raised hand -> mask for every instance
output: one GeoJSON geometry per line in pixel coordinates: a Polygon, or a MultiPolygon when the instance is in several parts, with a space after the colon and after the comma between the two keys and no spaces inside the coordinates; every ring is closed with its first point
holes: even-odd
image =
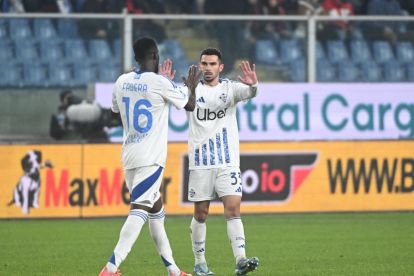
{"type": "Polygon", "coordinates": [[[197,86],[201,76],[201,72],[196,65],[191,65],[189,68],[187,77],[182,77],[183,83],[190,89],[188,90],[193,90],[197,86]]]}
{"type": "Polygon", "coordinates": [[[196,105],[195,98],[195,91],[198,84],[201,76],[201,72],[196,65],[191,65],[189,68],[187,77],[182,77],[183,83],[188,87],[189,93],[189,99],[185,107],[184,106],[185,110],[189,111],[193,111],[195,108],[195,103],[196,105]]]}
{"type": "Polygon", "coordinates": [[[171,80],[173,80],[175,76],[176,70],[172,71],[172,61],[169,59],[165,59],[162,65],[160,63],[159,68],[159,74],[164,76],[171,80]]]}
{"type": "Polygon", "coordinates": [[[250,64],[248,61],[242,61],[240,65],[239,66],[243,74],[242,76],[238,76],[239,81],[247,85],[253,85],[257,83],[258,82],[256,73],[255,69],[255,65],[254,63],[251,67],[250,64]]]}

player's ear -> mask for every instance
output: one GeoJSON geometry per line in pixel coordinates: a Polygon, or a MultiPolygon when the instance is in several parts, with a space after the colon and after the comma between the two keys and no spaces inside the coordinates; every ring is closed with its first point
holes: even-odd
{"type": "Polygon", "coordinates": [[[224,64],[222,62],[221,64],[220,62],[219,69],[220,74],[222,72],[224,68],[224,64]]]}

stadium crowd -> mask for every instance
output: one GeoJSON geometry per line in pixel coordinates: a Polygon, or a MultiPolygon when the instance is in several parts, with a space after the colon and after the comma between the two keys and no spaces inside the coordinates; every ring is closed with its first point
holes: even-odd
{"type": "MultiPolygon", "coordinates": [[[[122,1],[116,0],[0,0],[1,12],[21,13],[25,12],[38,13],[119,13],[124,11],[134,14],[208,14],[257,15],[328,15],[334,17],[340,17],[350,15],[414,15],[414,0],[228,0],[224,1],[220,0],[126,0],[122,1]]],[[[401,23],[379,22],[369,24],[362,29],[368,39],[379,40],[387,40],[393,44],[399,39],[414,41],[414,35],[410,32],[413,28],[411,25],[407,26],[401,23]]],[[[250,33],[254,33],[255,37],[261,37],[276,33],[283,38],[290,38],[296,26],[285,22],[278,21],[264,24],[256,21],[249,26],[250,33]]],[[[345,37],[354,30],[345,20],[321,25],[318,29],[318,38],[323,41],[345,37]]],[[[106,29],[102,29],[101,26],[87,26],[84,30],[91,30],[95,33],[87,33],[83,36],[103,38],[110,37],[116,26],[110,26],[106,29]]],[[[143,27],[150,29],[154,29],[156,33],[163,33],[162,28],[156,25],[143,27]]],[[[227,31],[231,32],[235,29],[227,21],[225,25],[217,27],[225,27],[227,31]]],[[[229,34],[224,31],[220,33],[229,34]]],[[[90,22],[91,25],[97,22],[90,22]]]]}
{"type": "Polygon", "coordinates": [[[127,0],[123,1],[115,0],[0,0],[1,12],[10,12],[14,13],[31,12],[35,12],[48,13],[52,12],[69,13],[120,13],[125,9],[130,13],[135,13],[162,14],[167,13],[172,14],[176,13],[181,14],[245,14],[290,15],[317,14],[344,15],[348,14],[365,15],[414,15],[414,0],[228,0],[224,1],[220,0],[127,0]]]}

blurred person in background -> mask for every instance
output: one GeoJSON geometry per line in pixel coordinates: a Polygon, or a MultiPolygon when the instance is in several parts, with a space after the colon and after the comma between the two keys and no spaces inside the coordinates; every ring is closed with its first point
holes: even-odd
{"type": "MultiPolygon", "coordinates": [[[[265,29],[266,33],[270,36],[274,36],[275,39],[282,38],[288,38],[292,35],[291,30],[292,26],[291,26],[290,22],[282,21],[271,21],[266,23],[265,29]]],[[[264,15],[288,15],[289,12],[292,12],[292,10],[288,10],[289,7],[292,7],[292,5],[288,5],[282,0],[267,0],[264,4],[264,15]]]]}
{"type": "MultiPolygon", "coordinates": [[[[217,21],[211,21],[209,27],[210,37],[217,38],[219,46],[226,58],[226,68],[224,69],[224,73],[228,73],[232,71],[236,60],[245,54],[245,44],[239,42],[244,41],[244,23],[232,20],[228,21],[224,20],[219,20],[217,21]]],[[[218,15],[240,15],[245,13],[246,7],[246,2],[238,0],[228,0],[224,1],[220,0],[205,0],[203,9],[206,14],[218,15]]]]}
{"type": "Polygon", "coordinates": [[[414,0],[399,0],[400,5],[402,9],[408,13],[410,15],[414,15],[414,0]]]}
{"type": "MultiPolygon", "coordinates": [[[[83,19],[79,21],[79,32],[82,37],[86,39],[105,39],[109,42],[119,37],[120,27],[118,20],[91,19],[83,19]]],[[[84,13],[118,13],[122,12],[123,5],[123,1],[116,2],[109,0],[85,0],[83,4],[80,8],[79,12],[84,13]]]]}
{"type": "MultiPolygon", "coordinates": [[[[333,40],[344,39],[349,38],[352,31],[352,28],[347,20],[339,20],[337,21],[327,21],[323,22],[318,25],[318,29],[317,36],[319,41],[333,40]]],[[[349,0],[324,0],[322,6],[321,15],[327,15],[334,18],[342,19],[354,14],[353,5],[349,0]]]]}
{"type": "MultiPolygon", "coordinates": [[[[414,43],[414,35],[413,31],[407,28],[407,24],[403,22],[393,21],[369,21],[365,23],[364,33],[366,38],[370,40],[385,40],[389,41],[394,46],[398,40],[407,40],[414,43]]],[[[398,1],[396,0],[369,0],[367,7],[367,15],[375,15],[382,16],[391,15],[400,16],[405,15],[398,1]]]]}
{"type": "Polygon", "coordinates": [[[210,201],[215,199],[217,193],[224,206],[224,214],[227,221],[227,233],[232,249],[236,265],[235,270],[236,275],[243,275],[256,269],[260,263],[257,257],[247,258],[245,250],[246,243],[243,224],[240,215],[240,209],[242,193],[242,187],[240,167],[239,140],[236,112],[237,103],[253,98],[257,93],[258,82],[254,63],[252,67],[248,61],[242,61],[240,67],[242,74],[239,78],[239,82],[220,78],[220,74],[224,68],[221,52],[215,48],[207,48],[202,51],[200,55],[199,67],[203,75],[203,79],[196,87],[196,107],[194,112],[187,112],[189,127],[188,154],[189,162],[189,175],[188,200],[194,203],[194,212],[190,227],[192,247],[195,260],[194,275],[215,275],[209,268],[205,257],[206,247],[206,222],[209,211],[210,201]]]}
{"type": "MultiPolygon", "coordinates": [[[[154,38],[158,43],[162,43],[167,37],[164,26],[160,24],[153,20],[133,20],[133,27],[134,37],[150,36],[154,38]]],[[[158,0],[157,1],[145,0],[126,0],[126,5],[128,13],[133,14],[165,14],[165,8],[163,2],[158,0]]]]}
{"type": "Polygon", "coordinates": [[[298,15],[308,15],[319,14],[321,9],[321,0],[299,0],[298,3],[298,15]]]}
{"type": "Polygon", "coordinates": [[[187,78],[183,80],[187,87],[179,87],[170,80],[174,78],[174,74],[171,70],[171,62],[167,60],[164,64],[162,75],[159,74],[159,55],[158,46],[153,38],[143,37],[135,41],[133,47],[135,59],[139,65],[140,71],[136,70],[122,75],[116,81],[112,96],[112,111],[120,114],[124,130],[124,139],[122,149],[122,162],[124,170],[126,184],[130,193],[130,212],[120,232],[119,239],[108,262],[99,274],[101,276],[113,276],[120,275],[119,267],[126,258],[137,239],[144,224],[149,219],[150,234],[154,241],[161,258],[170,276],[190,276],[178,268],[173,258],[172,252],[164,225],[165,213],[160,192],[160,188],[167,155],[167,144],[169,108],[171,104],[180,109],[183,108],[190,112],[195,109],[195,89],[200,77],[198,70],[195,66],[191,66],[187,78]]]}
{"type": "Polygon", "coordinates": [[[350,1],[352,4],[355,16],[356,15],[367,15],[367,7],[369,0],[350,0],[350,1]]]}
{"type": "MultiPolygon", "coordinates": [[[[255,46],[258,39],[264,38],[265,34],[265,30],[266,22],[254,20],[246,22],[244,33],[244,39],[246,42],[246,54],[250,60],[255,61],[255,46]]],[[[244,13],[247,15],[253,15],[257,16],[264,15],[264,8],[262,0],[248,0],[246,6],[244,13]]]]}
{"type": "Polygon", "coordinates": [[[59,8],[56,0],[24,0],[24,3],[26,12],[31,13],[55,13],[59,12],[59,8]]]}
{"type": "Polygon", "coordinates": [[[165,9],[169,12],[167,13],[182,14],[199,14],[200,12],[201,11],[197,8],[199,7],[196,0],[165,0],[164,2],[167,8],[165,9]]]}
{"type": "Polygon", "coordinates": [[[90,103],[76,95],[70,90],[65,90],[60,93],[60,103],[57,114],[51,115],[49,131],[50,136],[57,140],[85,140],[89,142],[107,142],[108,138],[105,131],[105,127],[110,127],[115,125],[119,125],[118,119],[113,116],[109,109],[104,109],[95,103],[90,103]]]}
{"type": "Polygon", "coordinates": [[[69,120],[66,113],[69,106],[73,104],[79,104],[81,101],[81,99],[74,95],[71,90],[64,90],[59,94],[60,103],[57,114],[54,114],[51,116],[49,132],[50,136],[57,140],[62,140],[81,139],[81,135],[75,130],[74,126],[70,124],[69,120]]]}
{"type": "Polygon", "coordinates": [[[0,2],[1,5],[0,5],[2,12],[7,13],[23,13],[25,12],[25,8],[23,4],[22,0],[3,0],[1,1],[0,2]]]}

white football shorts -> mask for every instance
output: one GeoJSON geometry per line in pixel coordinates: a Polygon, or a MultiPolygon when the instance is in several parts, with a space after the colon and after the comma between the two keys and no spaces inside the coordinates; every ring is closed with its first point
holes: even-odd
{"type": "Polygon", "coordinates": [[[154,204],[160,197],[160,188],[162,183],[164,168],[158,165],[154,165],[150,166],[141,167],[125,170],[125,179],[127,187],[129,190],[131,198],[131,204],[137,204],[146,206],[152,208],[154,204]]]}
{"type": "Polygon", "coordinates": [[[239,167],[225,167],[223,168],[207,169],[191,170],[189,176],[189,181],[188,200],[195,202],[215,199],[217,193],[219,198],[226,196],[233,195],[242,196],[242,190],[241,173],[239,167]]]}

